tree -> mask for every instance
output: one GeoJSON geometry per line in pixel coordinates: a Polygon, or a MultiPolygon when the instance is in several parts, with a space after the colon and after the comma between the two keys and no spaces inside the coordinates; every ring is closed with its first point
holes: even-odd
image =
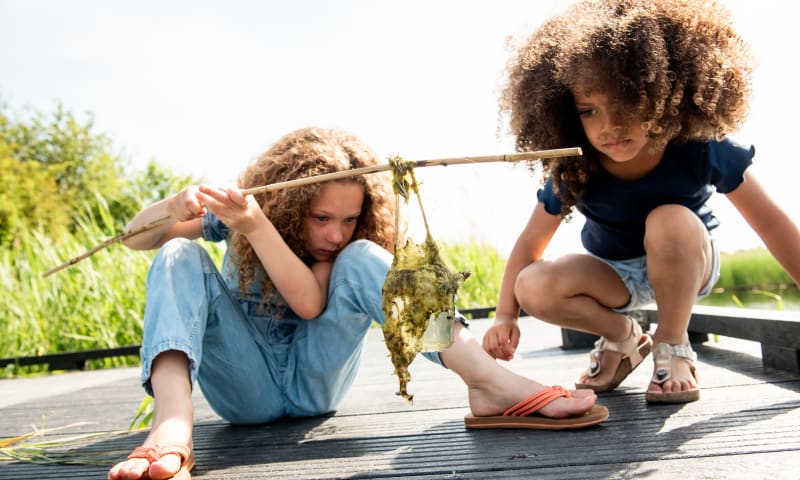
{"type": "Polygon", "coordinates": [[[79,228],[77,217],[88,214],[91,219],[99,219],[101,214],[113,216],[115,230],[119,231],[142,206],[164,197],[195,180],[190,177],[177,177],[152,160],[145,171],[127,175],[125,162],[119,153],[114,152],[111,140],[106,135],[94,132],[94,117],[89,113],[82,122],[60,105],[50,116],[31,110],[25,118],[13,118],[5,113],[5,105],[0,104],[0,180],[4,188],[0,194],[0,246],[8,245],[22,228],[38,229],[48,236],[57,237],[65,232],[73,233],[79,228]],[[102,212],[97,198],[103,199],[109,208],[102,212]]]}

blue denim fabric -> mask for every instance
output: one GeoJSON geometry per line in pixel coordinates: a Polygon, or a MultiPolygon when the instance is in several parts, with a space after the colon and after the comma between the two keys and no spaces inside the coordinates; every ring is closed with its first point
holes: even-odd
{"type": "MultiPolygon", "coordinates": [[[[393,256],[373,242],[362,240],[353,242],[339,254],[331,274],[327,306],[320,316],[312,320],[302,320],[288,309],[279,320],[263,312],[257,301],[239,298],[238,293],[230,290],[205,250],[193,241],[176,239],[165,244],[155,258],[148,275],[142,352],[142,383],[148,393],[153,394],[149,381],[153,359],[166,350],[180,350],[189,357],[191,385],[197,381],[206,399],[217,414],[232,423],[243,424],[265,423],[279,418],[317,415],[334,410],[348,391],[357,374],[367,332],[373,320],[382,325],[381,290],[393,256]]],[[[441,365],[437,352],[424,352],[425,357],[441,365]]]]}
{"type": "MultiPolygon", "coordinates": [[[[607,264],[619,275],[629,292],[630,300],[625,306],[611,310],[623,313],[632,311],[655,302],[655,295],[648,278],[647,271],[646,256],[631,259],[618,261],[605,259],[587,252],[590,255],[607,264]]],[[[710,294],[713,287],[720,277],[720,255],[713,237],[711,241],[712,253],[712,272],[710,277],[699,293],[697,298],[702,298],[710,294]]]]}

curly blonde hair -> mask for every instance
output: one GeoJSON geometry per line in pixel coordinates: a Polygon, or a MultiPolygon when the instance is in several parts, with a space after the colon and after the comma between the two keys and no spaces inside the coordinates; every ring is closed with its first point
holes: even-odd
{"type": "MultiPolygon", "coordinates": [[[[244,189],[268,184],[369,166],[378,164],[378,156],[356,136],[340,130],[310,127],[291,132],[279,139],[251,165],[246,169],[239,179],[239,187],[244,189]]],[[[370,240],[393,253],[395,237],[394,197],[391,188],[391,178],[386,178],[386,174],[370,174],[350,177],[333,181],[361,185],[364,190],[364,201],[352,240],[365,239],[370,240]]],[[[292,251],[301,258],[306,257],[305,243],[302,239],[304,222],[309,212],[310,204],[326,183],[315,183],[255,195],[256,200],[292,251]]],[[[233,231],[230,244],[239,277],[240,292],[245,292],[251,287],[263,267],[254,250],[244,235],[233,231]]],[[[260,275],[265,279],[261,294],[264,302],[273,301],[276,292],[273,284],[266,275],[260,275]]]]}
{"type": "Polygon", "coordinates": [[[562,14],[547,21],[522,43],[507,66],[507,77],[500,96],[500,110],[509,115],[511,132],[516,138],[516,150],[523,151],[580,146],[583,151],[582,160],[572,157],[540,160],[540,168],[533,161],[528,165],[533,172],[541,168],[544,179],[551,177],[562,204],[562,215],[566,216],[582,193],[591,175],[598,170],[598,158],[583,131],[572,94],[578,86],[604,92],[616,100],[615,110],[620,120],[643,119],[641,126],[660,150],[670,142],[719,139],[739,128],[746,118],[751,91],[753,60],[749,46],[733,29],[729,11],[714,0],[585,0],[571,6],[562,14]]]}

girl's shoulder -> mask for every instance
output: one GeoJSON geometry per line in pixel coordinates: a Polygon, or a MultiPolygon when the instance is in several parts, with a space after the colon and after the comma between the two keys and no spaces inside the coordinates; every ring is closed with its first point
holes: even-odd
{"type": "Polygon", "coordinates": [[[699,141],[689,141],[684,143],[676,144],[670,143],[665,152],[665,157],[679,157],[683,159],[691,158],[689,159],[705,160],[713,164],[721,164],[749,159],[752,160],[755,154],[755,146],[740,143],[728,137],[721,140],[699,141]]]}
{"type": "Polygon", "coordinates": [[[752,163],[755,152],[754,146],[742,144],[727,137],[718,141],[691,141],[680,144],[670,144],[665,152],[666,164],[677,170],[689,169],[695,172],[695,176],[707,179],[708,183],[713,184],[719,192],[726,193],[735,188],[742,180],[744,172],[752,163]]]}

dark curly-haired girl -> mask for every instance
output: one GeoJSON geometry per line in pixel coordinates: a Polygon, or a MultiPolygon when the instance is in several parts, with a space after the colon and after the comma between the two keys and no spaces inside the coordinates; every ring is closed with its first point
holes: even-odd
{"type": "Polygon", "coordinates": [[[700,392],[687,328],[694,301],[710,292],[719,275],[719,254],[709,233],[719,224],[706,202],[715,191],[725,194],[797,284],[800,279],[800,231],[748,170],[756,151],[725,138],[745,121],[750,93],[752,62],[748,44],[732,29],[729,11],[713,0],[584,0],[541,25],[520,47],[509,65],[501,102],[519,151],[580,146],[583,156],[540,161],[544,182],[530,220],[514,246],[504,276],[495,323],[484,339],[484,348],[495,358],[510,359],[519,339],[517,316],[520,308],[541,320],[602,336],[591,353],[589,369],[579,377],[576,387],[602,391],[612,390],[653,350],[656,367],[646,393],[647,402],[686,402],[698,400],[700,392]],[[575,208],[585,216],[581,240],[587,252],[546,261],[541,258],[560,223],[575,208]],[[652,339],[627,313],[654,301],[660,318],[652,339]]]}

